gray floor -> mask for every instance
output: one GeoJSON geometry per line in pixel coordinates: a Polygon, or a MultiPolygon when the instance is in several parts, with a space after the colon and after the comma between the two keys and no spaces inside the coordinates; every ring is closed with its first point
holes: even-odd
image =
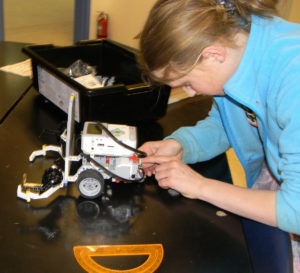
{"type": "Polygon", "coordinates": [[[30,0],[26,1],[22,0],[4,0],[4,39],[7,41],[11,41],[41,44],[49,43],[57,45],[71,45],[73,42],[73,30],[74,8],[74,0],[30,0]]]}

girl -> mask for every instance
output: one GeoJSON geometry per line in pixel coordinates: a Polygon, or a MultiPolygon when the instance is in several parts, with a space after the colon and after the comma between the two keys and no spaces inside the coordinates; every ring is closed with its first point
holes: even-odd
{"type": "Polygon", "coordinates": [[[145,73],[154,80],[175,87],[181,87],[191,96],[199,94],[214,96],[214,103],[208,117],[194,126],[180,128],[164,140],[146,143],[140,148],[149,155],[142,160],[147,176],[154,175],[162,188],[172,188],[188,198],[201,199],[226,210],[259,222],[273,226],[294,234],[300,234],[300,63],[300,25],[287,22],[275,16],[276,0],[158,0],[152,9],[142,32],[140,40],[140,64],[145,73]],[[232,146],[245,170],[248,188],[243,188],[206,178],[194,171],[186,164],[207,160],[224,152],[232,146]]]}

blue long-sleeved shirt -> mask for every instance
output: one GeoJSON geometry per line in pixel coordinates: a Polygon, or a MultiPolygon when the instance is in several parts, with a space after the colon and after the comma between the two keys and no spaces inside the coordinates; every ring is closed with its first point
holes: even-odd
{"type": "Polygon", "coordinates": [[[207,118],[192,127],[183,127],[174,132],[169,138],[173,138],[180,142],[184,150],[183,159],[186,163],[193,163],[207,160],[225,151],[232,146],[245,170],[248,188],[252,186],[260,173],[264,161],[266,161],[272,173],[281,185],[281,189],[276,194],[276,214],[278,227],[286,231],[300,234],[300,25],[287,22],[279,18],[264,18],[253,16],[251,29],[247,45],[238,69],[224,86],[225,96],[215,97],[213,106],[207,118]],[[256,114],[257,126],[250,125],[245,114],[245,109],[241,106],[246,106],[256,114]]]}

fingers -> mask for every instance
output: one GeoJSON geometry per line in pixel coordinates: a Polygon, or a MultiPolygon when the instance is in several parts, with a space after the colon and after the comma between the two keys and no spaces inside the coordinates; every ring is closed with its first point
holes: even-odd
{"type": "MultiPolygon", "coordinates": [[[[144,170],[147,176],[154,175],[160,187],[167,189],[173,186],[171,184],[175,182],[174,177],[176,177],[176,173],[178,170],[179,165],[180,167],[180,161],[177,159],[172,159],[169,157],[156,156],[154,157],[149,158],[149,162],[151,162],[147,164],[153,164],[145,170],[144,168],[144,170]]],[[[142,166],[145,168],[145,165],[142,166]]]]}
{"type": "Polygon", "coordinates": [[[159,147],[159,141],[150,141],[143,144],[143,145],[139,147],[139,151],[140,150],[144,152],[148,155],[154,155],[157,151],[159,147]]]}
{"type": "Polygon", "coordinates": [[[156,165],[150,164],[148,164],[144,165],[143,163],[143,168],[145,175],[149,177],[155,174],[155,169],[156,165]]]}
{"type": "Polygon", "coordinates": [[[166,188],[172,187],[171,183],[177,182],[176,181],[180,173],[181,163],[177,160],[169,160],[171,161],[163,162],[155,167],[155,177],[161,187],[166,188]]]}
{"type": "Polygon", "coordinates": [[[150,164],[148,165],[152,164],[156,164],[156,165],[172,161],[173,160],[178,158],[171,156],[161,156],[157,155],[155,156],[148,156],[142,159],[142,161],[141,161],[143,165],[150,164]]]}
{"type": "Polygon", "coordinates": [[[204,179],[200,174],[196,172],[176,156],[149,156],[143,159],[142,160],[143,166],[145,172],[147,176],[154,175],[160,187],[166,189],[173,189],[180,193],[184,196],[192,199],[197,198],[200,187],[203,183],[204,179]]]}
{"type": "Polygon", "coordinates": [[[180,158],[181,158],[182,154],[182,148],[180,143],[173,139],[167,139],[169,140],[156,141],[152,141],[144,143],[139,149],[144,152],[149,156],[154,156],[158,155],[165,156],[176,156],[180,158]]]}
{"type": "Polygon", "coordinates": [[[149,156],[145,158],[142,158],[141,160],[141,164],[142,162],[144,173],[145,171],[146,176],[150,176],[155,175],[157,179],[157,171],[162,172],[164,168],[167,169],[166,164],[167,163],[169,163],[173,161],[177,161],[178,160],[176,157],[164,156],[149,156]]]}

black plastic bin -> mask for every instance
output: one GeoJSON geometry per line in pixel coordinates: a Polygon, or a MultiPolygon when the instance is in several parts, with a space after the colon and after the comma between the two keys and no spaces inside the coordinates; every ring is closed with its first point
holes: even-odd
{"type": "Polygon", "coordinates": [[[136,61],[136,51],[130,48],[115,42],[108,40],[100,40],[96,42],[88,42],[80,43],[74,46],[58,47],[51,45],[33,45],[24,47],[22,51],[32,59],[33,79],[33,83],[35,88],[45,97],[65,112],[67,111],[69,97],[72,93],[76,96],[75,103],[75,118],[77,122],[83,122],[87,120],[94,120],[118,123],[136,123],[146,121],[152,121],[162,117],[165,113],[167,108],[170,91],[170,87],[163,85],[157,85],[153,86],[148,83],[143,81],[141,72],[136,61]],[[60,68],[66,68],[79,59],[88,64],[96,68],[97,74],[109,76],[115,76],[116,81],[111,87],[102,87],[94,89],[89,89],[82,85],[63,73],[60,68]]]}

